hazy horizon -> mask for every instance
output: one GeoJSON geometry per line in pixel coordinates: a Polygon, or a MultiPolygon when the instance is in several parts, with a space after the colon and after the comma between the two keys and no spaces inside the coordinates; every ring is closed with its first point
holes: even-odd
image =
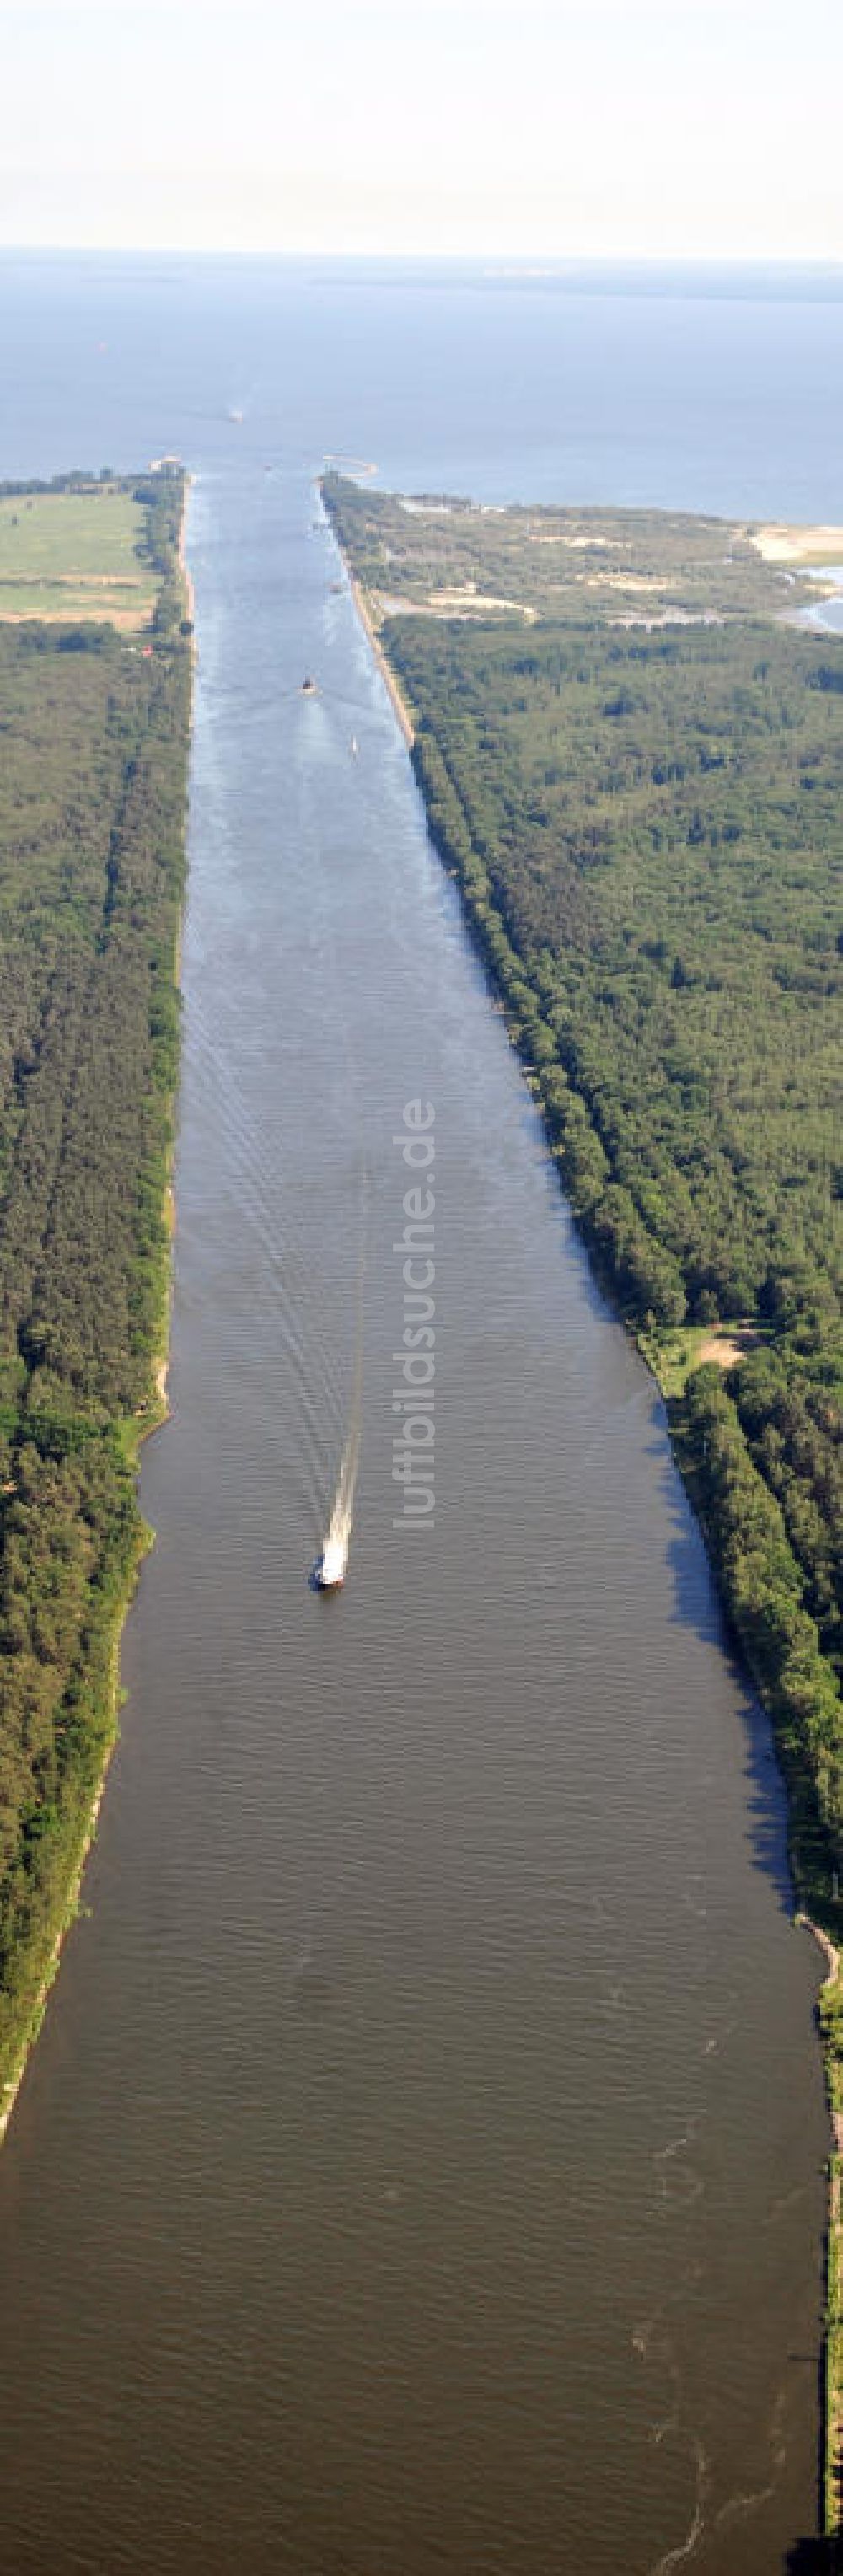
{"type": "Polygon", "coordinates": [[[203,6],[203,0],[33,0],[0,0],[6,94],[14,108],[0,157],[0,247],[474,258],[536,262],[596,260],[843,261],[843,197],[829,108],[843,78],[843,23],[831,0],[807,0],[797,30],[787,0],[642,0],[633,14],[624,0],[594,0],[588,12],[572,0],[527,0],[517,12],[508,0],[426,0],[405,16],[376,1],[326,0],[317,15],[259,0],[203,6]]]}

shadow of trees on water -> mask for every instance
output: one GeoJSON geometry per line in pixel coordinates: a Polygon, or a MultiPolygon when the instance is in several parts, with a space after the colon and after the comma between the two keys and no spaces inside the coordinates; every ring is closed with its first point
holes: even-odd
{"type": "Polygon", "coordinates": [[[663,1502],[673,1530],[666,1551],[666,1561],[674,1592],[673,1622],[692,1631],[705,1645],[718,1650],[727,1668],[735,1696],[744,1741],[748,1839],[753,1861],[771,1883],[783,1912],[793,1916],[794,1892],[788,1858],[786,1789],[776,1753],[771,1722],[746,1671],[738,1642],[728,1623],[701,1532],[672,1456],[660,1398],[655,1399],[654,1439],[649,1453],[663,1463],[663,1502]]]}
{"type": "Polygon", "coordinates": [[[839,2576],[843,2566],[843,2544],[839,2536],[798,2540],[788,2552],[783,2564],[783,2576],[839,2576]]]}

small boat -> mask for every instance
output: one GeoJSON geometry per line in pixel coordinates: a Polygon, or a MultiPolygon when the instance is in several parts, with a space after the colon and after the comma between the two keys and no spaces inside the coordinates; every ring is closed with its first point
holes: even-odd
{"type": "Polygon", "coordinates": [[[352,734],[349,747],[351,756],[356,759],[358,756],[359,748],[356,736],[352,734]]]}
{"type": "Polygon", "coordinates": [[[314,678],[310,675],[305,675],[301,685],[301,694],[316,694],[317,684],[314,678]]]}
{"type": "Polygon", "coordinates": [[[342,1587],[345,1577],[346,1551],[341,1541],[328,1539],[316,1564],[313,1577],[315,1588],[324,1591],[333,1591],[342,1587]]]}

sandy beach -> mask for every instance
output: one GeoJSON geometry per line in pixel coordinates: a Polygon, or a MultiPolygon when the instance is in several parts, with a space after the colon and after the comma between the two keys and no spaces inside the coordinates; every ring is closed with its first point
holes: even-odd
{"type": "Polygon", "coordinates": [[[406,702],[384,654],[365,595],[353,574],[349,573],[350,587],[356,608],[367,635],[379,669],[383,678],[407,747],[411,749],[414,742],[414,729],[406,702]]]}
{"type": "Polygon", "coordinates": [[[793,567],[822,566],[843,560],[843,526],[828,523],[812,525],[769,523],[754,530],[751,541],[764,561],[793,567]]]}

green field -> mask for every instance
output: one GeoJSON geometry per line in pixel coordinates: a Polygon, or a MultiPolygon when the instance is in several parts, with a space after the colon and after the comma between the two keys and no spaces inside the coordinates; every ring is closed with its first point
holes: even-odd
{"type": "Polygon", "coordinates": [[[37,618],[45,621],[106,619],[126,630],[149,624],[159,584],[147,553],[146,510],[123,488],[111,482],[85,490],[6,495],[0,498],[0,620],[37,618]]]}

